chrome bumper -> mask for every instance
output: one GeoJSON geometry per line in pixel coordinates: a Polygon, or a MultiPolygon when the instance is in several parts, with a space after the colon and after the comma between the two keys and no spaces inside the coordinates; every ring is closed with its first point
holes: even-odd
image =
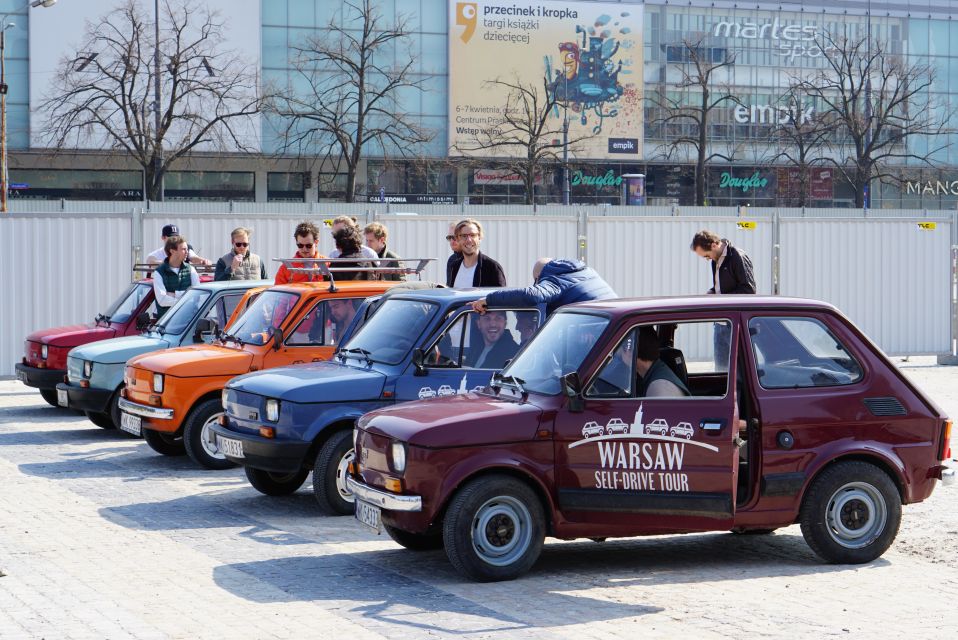
{"type": "Polygon", "coordinates": [[[953,486],[958,480],[956,477],[956,471],[954,468],[944,467],[941,472],[941,480],[943,486],[953,486]]]}
{"type": "Polygon", "coordinates": [[[129,401],[124,398],[119,398],[118,405],[121,410],[127,413],[153,419],[162,419],[167,420],[172,419],[174,415],[174,411],[170,409],[161,408],[143,405],[129,401]]]}
{"type": "Polygon", "coordinates": [[[366,502],[380,507],[385,510],[392,511],[415,512],[422,511],[422,497],[416,496],[398,495],[372,488],[347,476],[346,481],[347,488],[358,498],[366,502]]]}

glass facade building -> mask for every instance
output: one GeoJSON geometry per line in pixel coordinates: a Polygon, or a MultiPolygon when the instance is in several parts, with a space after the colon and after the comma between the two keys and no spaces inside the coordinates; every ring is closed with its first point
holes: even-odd
{"type": "MultiPolygon", "coordinates": [[[[902,1],[837,0],[833,2],[764,4],[690,0],[678,3],[652,0],[617,3],[625,10],[642,13],[642,81],[645,99],[641,154],[618,162],[581,160],[570,166],[573,202],[619,204],[623,189],[605,176],[645,173],[648,204],[691,204],[694,194],[694,166],[689,149],[667,154],[670,142],[690,132],[689,126],[662,123],[663,111],[648,98],[656,93],[689,101],[695,92],[678,86],[689,63],[686,43],[692,41],[711,60],[735,59],[713,88],[734,98],[712,112],[707,133],[710,152],[730,157],[711,161],[706,178],[709,205],[792,206],[797,200],[798,183],[794,167],[774,154],[768,139],[791,79],[822,69],[824,53],[818,45],[821,34],[867,35],[906,63],[932,65],[936,74],[923,106],[946,120],[958,102],[958,1],[902,1]]],[[[375,4],[387,24],[403,16],[411,33],[408,45],[414,58],[413,75],[423,88],[400,93],[402,108],[416,124],[432,132],[434,137],[404,158],[369,147],[356,183],[359,197],[411,203],[460,201],[468,196],[472,203],[521,203],[526,198],[521,184],[506,180],[489,180],[482,162],[462,163],[449,155],[450,55],[454,0],[377,0],[375,4]]],[[[137,166],[104,166],[96,152],[85,152],[68,169],[44,165],[48,152],[30,145],[30,105],[29,10],[21,10],[6,19],[17,24],[6,31],[7,139],[11,160],[10,183],[30,186],[12,197],[101,197],[114,192],[116,199],[137,199],[142,193],[137,166]]],[[[213,153],[191,161],[189,169],[169,176],[168,196],[181,198],[293,201],[343,198],[345,187],[343,168],[283,151],[282,122],[265,115],[261,121],[261,155],[231,159],[229,166],[219,166],[213,153]],[[287,155],[285,166],[275,159],[287,155]]],[[[310,37],[324,37],[327,24],[344,10],[344,0],[260,0],[260,51],[251,52],[259,62],[262,85],[306,90],[292,60],[296,49],[310,37]]],[[[872,184],[871,206],[891,208],[953,208],[958,206],[958,133],[951,132],[931,139],[911,138],[905,151],[916,157],[900,159],[902,181],[872,184]]],[[[808,206],[852,206],[855,193],[835,168],[823,163],[812,171],[806,199],[808,206]]],[[[550,166],[537,189],[537,202],[561,202],[561,171],[550,166]]],[[[404,63],[409,57],[406,48],[394,47],[378,54],[380,64],[404,63]]],[[[0,14],[22,8],[22,0],[0,0],[0,14]]],[[[813,118],[820,105],[801,106],[813,118]]],[[[111,3],[93,1],[90,9],[111,3]]]]}

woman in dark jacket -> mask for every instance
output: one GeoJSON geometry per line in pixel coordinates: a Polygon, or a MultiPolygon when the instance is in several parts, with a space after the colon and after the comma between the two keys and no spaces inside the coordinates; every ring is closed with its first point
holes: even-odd
{"type": "MultiPolygon", "coordinates": [[[[330,266],[334,268],[356,267],[361,268],[371,268],[378,266],[365,259],[361,252],[362,242],[362,237],[358,228],[347,224],[332,234],[336,247],[339,251],[341,259],[355,258],[355,261],[347,262],[333,262],[330,266]]],[[[379,275],[374,271],[349,271],[337,272],[333,271],[335,280],[379,280],[379,275]]]]}

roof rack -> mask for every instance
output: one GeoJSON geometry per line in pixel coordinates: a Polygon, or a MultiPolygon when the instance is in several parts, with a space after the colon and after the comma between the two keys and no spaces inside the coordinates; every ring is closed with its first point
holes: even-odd
{"type": "Polygon", "coordinates": [[[318,274],[330,282],[330,292],[336,292],[334,275],[338,272],[373,272],[383,274],[399,274],[408,275],[415,274],[421,281],[421,273],[434,258],[383,258],[382,262],[394,263],[398,264],[405,262],[416,263],[416,266],[370,267],[364,267],[354,266],[359,262],[374,262],[376,261],[359,256],[347,258],[276,258],[272,261],[282,263],[290,273],[304,273],[313,276],[318,274]],[[294,266],[295,263],[304,266],[294,266]]]}
{"type": "MultiPolygon", "coordinates": [[[[162,263],[157,263],[153,264],[149,263],[137,263],[133,265],[132,270],[134,274],[139,273],[146,273],[145,277],[150,277],[153,271],[157,269],[162,263]]],[[[201,275],[213,275],[215,272],[215,265],[190,265],[201,275]]]]}

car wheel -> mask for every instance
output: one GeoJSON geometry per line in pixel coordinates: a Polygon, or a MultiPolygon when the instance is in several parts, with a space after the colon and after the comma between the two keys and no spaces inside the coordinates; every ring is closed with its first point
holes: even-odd
{"type": "Polygon", "coordinates": [[[295,493],[304,483],[310,471],[304,469],[290,474],[280,474],[249,467],[245,467],[246,476],[251,485],[259,492],[269,496],[286,496],[295,493]]]}
{"type": "Polygon", "coordinates": [[[448,508],[443,525],[443,538],[447,555],[456,569],[471,579],[481,582],[511,580],[528,571],[539,557],[545,536],[545,517],[542,505],[533,490],[521,481],[511,477],[495,475],[477,478],[463,486],[454,496],[448,508]]]}
{"type": "Polygon", "coordinates": [[[56,389],[39,389],[40,394],[44,401],[55,408],[63,408],[58,405],[58,401],[56,389]]]}
{"type": "MultiPolygon", "coordinates": [[[[118,429],[121,423],[121,411],[118,404],[123,387],[121,386],[113,395],[108,406],[108,414],[113,425],[118,429]]],[[[135,438],[136,436],[123,431],[124,435],[135,438]]]]}
{"type": "Polygon", "coordinates": [[[109,414],[100,412],[85,411],[85,415],[90,421],[97,426],[104,429],[115,429],[116,427],[109,414]]]}
{"type": "Polygon", "coordinates": [[[186,452],[182,437],[177,436],[149,429],[143,429],[143,436],[148,445],[156,452],[168,456],[177,456],[184,455],[186,452]]]}
{"type": "Polygon", "coordinates": [[[441,549],[443,546],[443,541],[441,533],[430,533],[422,534],[409,532],[384,524],[383,527],[393,541],[405,548],[414,551],[425,551],[441,549]]]}
{"type": "Polygon", "coordinates": [[[670,430],[669,432],[669,436],[671,437],[675,437],[675,435],[676,435],[674,430],[670,430]]]}
{"type": "Polygon", "coordinates": [[[349,515],[354,513],[354,497],[346,486],[346,478],[348,474],[348,467],[353,457],[352,431],[343,430],[335,433],[324,443],[317,454],[314,464],[312,480],[315,498],[321,510],[328,515],[349,515]]]}
{"type": "Polygon", "coordinates": [[[901,522],[901,499],[894,482],[884,471],[869,463],[858,461],[840,462],[825,470],[815,479],[803,498],[800,519],[802,533],[809,547],[826,562],[837,564],[859,564],[868,562],[882,555],[896,537],[901,522]]]}
{"type": "Polygon", "coordinates": [[[219,398],[203,401],[192,410],[184,423],[183,432],[183,441],[186,452],[195,462],[206,469],[219,470],[233,467],[237,464],[229,460],[218,450],[212,430],[212,426],[218,422],[223,413],[222,403],[219,398]]]}

